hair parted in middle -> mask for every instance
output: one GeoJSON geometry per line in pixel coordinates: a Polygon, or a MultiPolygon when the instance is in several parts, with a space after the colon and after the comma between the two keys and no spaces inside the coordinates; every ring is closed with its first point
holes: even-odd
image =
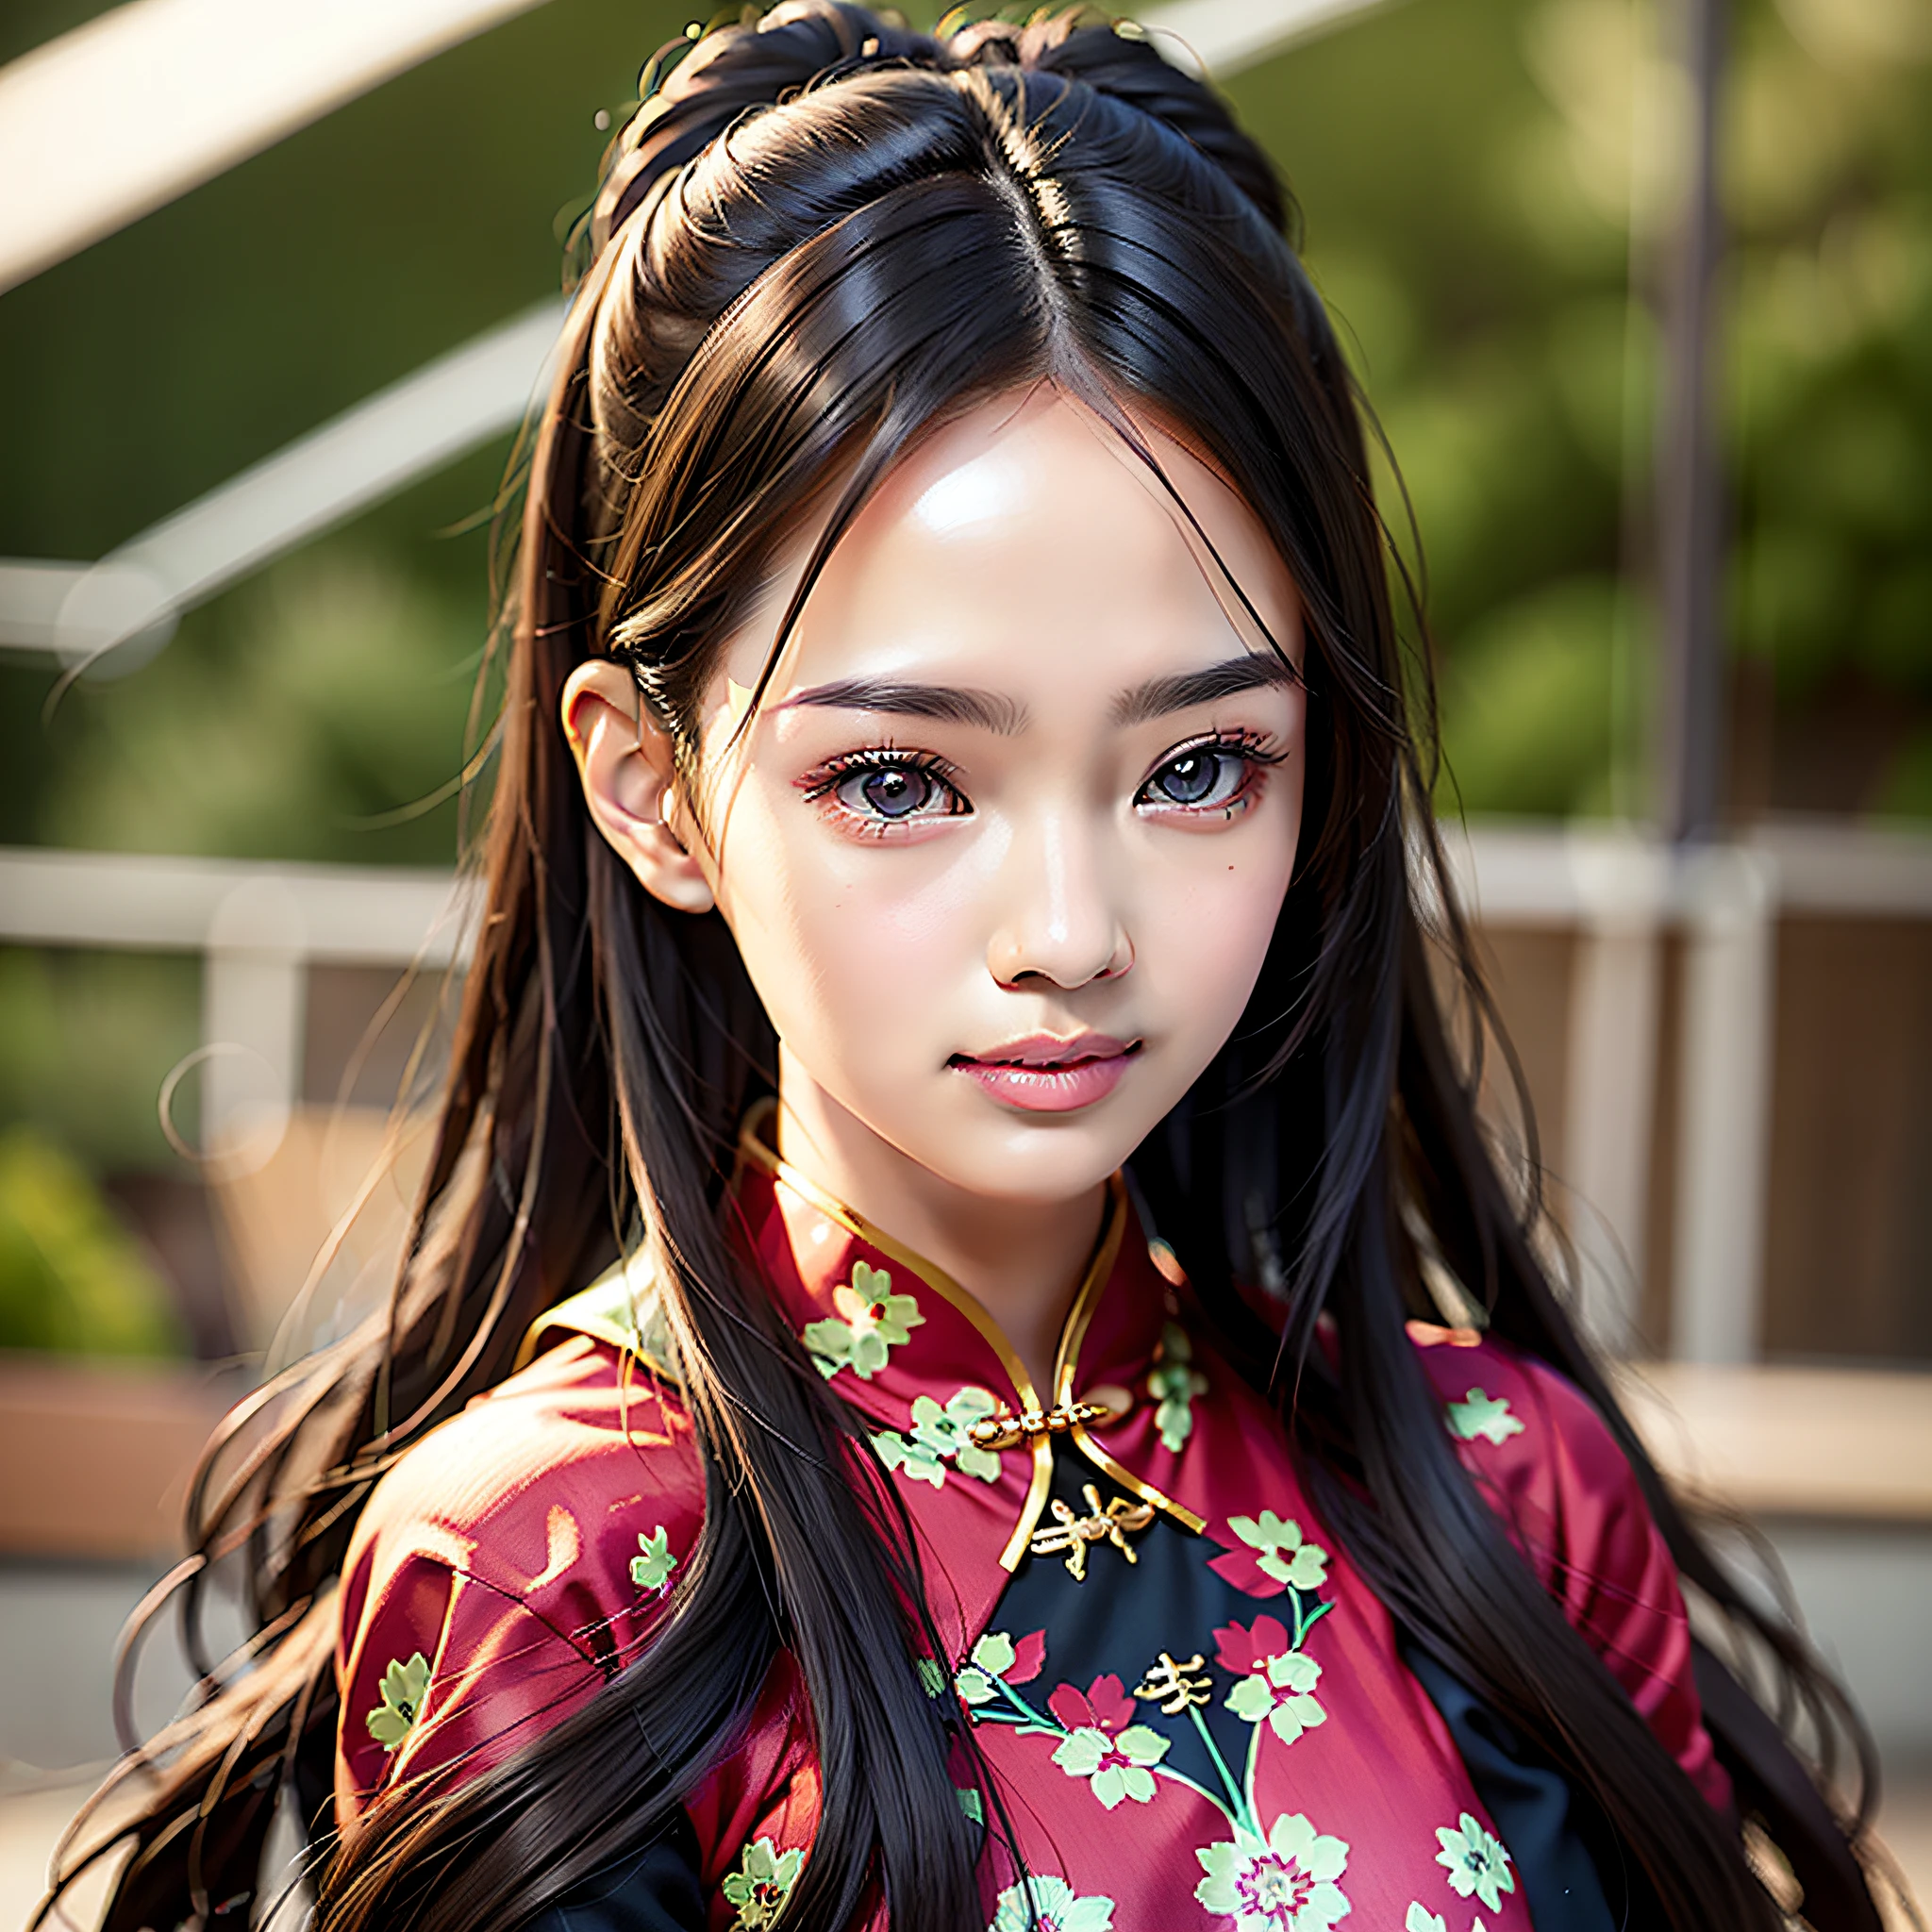
{"type": "MultiPolygon", "coordinates": [[[[1521,1191],[1500,1172],[1474,1113],[1475,1069],[1442,1015],[1432,947],[1482,1032],[1483,995],[1429,816],[1427,671],[1404,663],[1355,386],[1326,315],[1288,239],[1291,210],[1273,167],[1207,86],[1169,65],[1141,34],[1081,12],[930,38],[833,0],[792,0],[755,24],[708,33],[664,76],[613,148],[531,465],[508,613],[513,642],[483,866],[487,897],[429,1175],[391,1308],[320,1361],[238,1485],[208,1497],[198,1527],[210,1547],[257,1513],[293,1527],[259,1544],[255,1609],[292,1663],[279,1707],[213,1701],[190,1771],[161,1790],[108,1924],[130,1932],[178,1888],[181,1860],[245,1865],[248,1832],[175,1825],[208,1796],[212,1763],[325,1762],[334,1711],[315,1635],[369,1479],[407,1443],[506,1375],[526,1325],[604,1269],[638,1227],[652,1249],[707,1474],[704,1533],[653,1647],[570,1718],[461,1788],[408,1787],[381,1800],[324,1876],[319,1927],[505,1932],[654,1835],[739,1737],[774,1657],[788,1650],[810,1701],[824,1808],[785,1925],[840,1932],[875,1902],[912,1932],[979,1932],[986,1917],[957,1783],[977,1774],[970,1738],[915,1668],[932,1650],[910,1530],[891,1486],[854,1484],[862,1435],[731,1248],[727,1187],[740,1121],[774,1081],[775,1040],[721,917],[675,912],[647,894],[593,825],[558,718],[565,680],[589,657],[618,658],[693,774],[704,758],[699,712],[722,648],[794,533],[815,534],[780,640],[867,495],[922,435],[981,402],[1050,383],[1083,406],[1164,486],[1139,423],[1155,422],[1223,472],[1279,548],[1304,608],[1308,712],[1303,849],[1248,1012],[1191,1092],[1132,1158],[1130,1177],[1236,1361],[1278,1397],[1334,1537],[1409,1637],[1560,1765],[1629,1872],[1633,1919],[1691,1932],[1775,1924],[1739,1846],[1541,1587],[1458,1462],[1403,1324],[1429,1314],[1416,1231],[1503,1337],[1569,1374],[1606,1414],[1685,1574],[1783,1673],[1827,1733],[1842,1707],[1794,1636],[1742,1599],[1658,1481],[1545,1280],[1521,1191]]],[[[1835,1925],[1863,1926],[1851,1855],[1771,1724],[1733,1686],[1706,1701],[1732,1776],[1835,1925]]]]}

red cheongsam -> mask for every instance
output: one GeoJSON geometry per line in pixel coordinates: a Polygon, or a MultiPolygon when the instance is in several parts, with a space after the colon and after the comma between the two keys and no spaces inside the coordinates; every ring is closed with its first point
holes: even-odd
{"type": "MultiPolygon", "coordinates": [[[[750,1135],[733,1202],[752,1259],[834,1391],[856,1408],[914,1519],[943,1657],[924,1666],[932,1693],[960,1699],[1005,1801],[1041,1924],[1060,1932],[1521,1932],[1531,1924],[1526,1876],[1477,1790],[1439,1687],[1407,1663],[1391,1617],[1318,1520],[1281,1420],[1219,1357],[1144,1241],[1122,1186],[1065,1328],[1053,1390],[1039,1391],[993,1322],[963,1290],[781,1164],[750,1135]]],[[[337,1804],[345,1829],[395,1781],[432,1770],[472,1775],[579,1706],[643,1648],[701,1529],[703,1476],[664,1341],[618,1273],[542,1324],[533,1363],[412,1449],[372,1494],[344,1568],[337,1804]]],[[[1625,1461],[1594,1409],[1559,1375],[1502,1345],[1435,1329],[1417,1342],[1459,1452],[1548,1590],[1709,1803],[1730,1801],[1691,1686],[1690,1633],[1675,1572],[1625,1461]]],[[[687,1801],[695,1926],[771,1924],[811,1846],[819,1788],[804,1699],[782,1656],[742,1745],[687,1801]]],[[[989,1932],[1024,1932],[1027,1905],[1005,1850],[991,1849],[985,1869],[989,1932]]]]}

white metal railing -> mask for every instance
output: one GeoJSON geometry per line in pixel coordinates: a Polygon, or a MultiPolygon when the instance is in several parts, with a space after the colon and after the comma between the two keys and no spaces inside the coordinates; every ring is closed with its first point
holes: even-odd
{"type": "MultiPolygon", "coordinates": [[[[1676,1117],[1673,1353],[1690,1362],[1738,1362],[1755,1355],[1761,1298],[1776,923],[1781,914],[1932,919],[1932,837],[1818,824],[1767,826],[1740,842],[1675,852],[1651,840],[1606,829],[1485,824],[1449,836],[1459,896],[1491,927],[1568,929],[1579,941],[1569,997],[1563,1177],[1582,1205],[1571,1228],[1584,1264],[1585,1319],[1612,1348],[1630,1334],[1644,1250],[1662,996],[1662,940],[1675,932],[1686,945],[1676,1117]]],[[[285,1120],[299,1096],[307,973],[310,964],[441,965],[462,958],[472,906],[448,874],[43,851],[0,851],[0,941],[188,952],[203,956],[204,1135],[247,1115],[259,1146],[262,1116],[285,1120]]]]}

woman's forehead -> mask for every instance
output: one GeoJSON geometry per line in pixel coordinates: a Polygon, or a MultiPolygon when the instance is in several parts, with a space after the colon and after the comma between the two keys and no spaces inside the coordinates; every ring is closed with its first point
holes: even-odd
{"type": "MultiPolygon", "coordinates": [[[[828,559],[766,693],[775,707],[840,682],[927,681],[992,691],[1022,708],[1080,708],[1152,678],[1205,669],[1242,651],[1300,653],[1296,601],[1288,571],[1257,517],[1219,475],[1154,423],[1135,421],[1158,473],[1112,427],[1079,404],[1048,388],[993,399],[933,432],[900,463],[868,501],[828,559]]],[[[776,624],[810,546],[808,537],[726,656],[730,683],[755,686],[774,641],[776,624]]]]}

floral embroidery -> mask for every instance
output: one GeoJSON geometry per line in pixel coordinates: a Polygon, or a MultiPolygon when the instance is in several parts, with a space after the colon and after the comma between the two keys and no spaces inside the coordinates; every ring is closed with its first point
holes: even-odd
{"type": "Polygon", "coordinates": [[[1352,1909],[1350,1903],[1336,1882],[1345,1870],[1349,1846],[1342,1840],[1318,1833],[1305,1815],[1286,1814],[1275,1819],[1265,1840],[1247,1830],[1238,1830],[1234,1840],[1197,1850],[1196,1855],[1207,1875],[1195,1886],[1195,1897],[1208,1911],[1232,1918],[1239,1932],[1325,1932],[1352,1909]]]}
{"type": "Polygon", "coordinates": [[[911,1406],[912,1438],[936,1457],[953,1459],[962,1473],[991,1483],[998,1479],[1001,1468],[999,1454],[974,1443],[970,1432],[974,1424],[994,1414],[997,1405],[991,1393],[979,1388],[961,1388],[941,1407],[928,1395],[916,1396],[911,1406]]]}
{"type": "Polygon", "coordinates": [[[1302,1591],[1316,1591],[1326,1581],[1327,1553],[1322,1546],[1305,1542],[1297,1521],[1279,1519],[1272,1510],[1263,1510],[1259,1518],[1235,1517],[1228,1519],[1230,1528],[1241,1541],[1259,1553],[1256,1562],[1264,1574],[1288,1587],[1302,1591]]]}
{"type": "Polygon", "coordinates": [[[1108,1674],[1096,1679],[1085,1693],[1063,1683],[1048,1698],[1048,1708],[1069,1733],[1053,1754],[1053,1761],[1070,1776],[1088,1779],[1092,1793],[1107,1809],[1113,1810],[1124,1798],[1145,1804],[1155,1797],[1156,1786],[1151,1768],[1168,1753],[1169,1740],[1148,1726],[1133,1723],[1134,1704],[1119,1677],[1108,1674]]]}
{"type": "Polygon", "coordinates": [[[1207,1377],[1191,1366],[1191,1344],[1182,1326],[1171,1322],[1164,1325],[1156,1365],[1146,1381],[1147,1393],[1158,1401],[1155,1419],[1163,1443],[1171,1452],[1179,1453],[1192,1432],[1192,1399],[1208,1391],[1207,1377]]]}
{"type": "Polygon", "coordinates": [[[1004,1632],[988,1632],[974,1644],[969,1662],[955,1674],[955,1686],[961,1700],[971,1707],[993,1704],[1004,1686],[1030,1682],[1043,1667],[1045,1650],[1044,1632],[1028,1633],[1016,1642],[1004,1632]]]}
{"type": "Polygon", "coordinates": [[[1499,1909],[1502,1893],[1515,1891],[1509,1853],[1473,1815],[1463,1812],[1457,1828],[1441,1827],[1435,1832],[1441,1848],[1435,1861],[1448,1869],[1450,1887],[1462,1898],[1474,1894],[1491,1910],[1499,1909]]]}
{"type": "Polygon", "coordinates": [[[1104,1896],[1078,1897],[1065,1879],[1049,1874],[1031,1876],[1001,1892],[988,1932],[1112,1932],[1113,1901],[1104,1896]]]}
{"type": "Polygon", "coordinates": [[[985,1822],[984,1799],[978,1789],[968,1787],[956,1787],[956,1792],[962,1814],[971,1822],[983,1826],[985,1822]]]}
{"type": "Polygon", "coordinates": [[[1411,1901],[1405,1921],[1405,1932],[1448,1932],[1442,1915],[1431,1913],[1419,1902],[1411,1901]]]}
{"type": "Polygon", "coordinates": [[[890,1347],[907,1342],[911,1328],[924,1324],[914,1296],[891,1292],[891,1274],[860,1260],[854,1263],[851,1283],[834,1290],[834,1302],[841,1315],[807,1324],[802,1338],[822,1374],[828,1378],[846,1366],[861,1379],[868,1380],[888,1361],[890,1347]]]}
{"type": "Polygon", "coordinates": [[[720,1888],[724,1897],[736,1910],[734,1927],[761,1928],[774,1925],[795,1881],[804,1859],[801,1848],[793,1848],[778,1854],[771,1837],[762,1837],[743,1848],[739,1870],[724,1875],[720,1888]]]}
{"type": "Polygon", "coordinates": [[[430,1666],[420,1650],[406,1662],[391,1660],[380,1682],[381,1703],[367,1713],[365,1721],[368,1731],[387,1753],[393,1753],[410,1732],[419,1718],[430,1678],[430,1666]]]}
{"type": "Polygon", "coordinates": [[[1524,1433],[1526,1425],[1512,1413],[1507,1397],[1490,1397],[1479,1388],[1471,1388],[1463,1401],[1446,1405],[1445,1420],[1451,1435],[1462,1441],[1485,1440],[1494,1446],[1499,1446],[1510,1437],[1524,1433]]]}
{"type": "Polygon", "coordinates": [[[641,1554],[630,1560],[630,1574],[633,1582],[639,1589],[652,1591],[660,1596],[668,1590],[671,1574],[676,1568],[678,1557],[670,1550],[667,1530],[660,1524],[650,1537],[639,1536],[641,1554]]]}
{"type": "Polygon", "coordinates": [[[942,1488],[946,1460],[953,1460],[961,1472],[986,1482],[997,1482],[1002,1469],[999,1454],[972,1441],[970,1431],[974,1424],[993,1415],[997,1405],[988,1391],[963,1387],[942,1407],[929,1395],[920,1395],[911,1403],[911,1437],[891,1429],[872,1436],[873,1446],[888,1469],[904,1471],[908,1477],[942,1488]]]}
{"type": "Polygon", "coordinates": [[[1325,1710],[1312,1694],[1321,1675],[1321,1665],[1292,1644],[1287,1628],[1274,1616],[1262,1616],[1246,1631],[1237,1622],[1217,1631],[1217,1661],[1229,1672],[1244,1674],[1225,1700],[1225,1707],[1249,1724],[1267,1722],[1282,1743],[1290,1743],[1325,1721],[1325,1710]]]}

